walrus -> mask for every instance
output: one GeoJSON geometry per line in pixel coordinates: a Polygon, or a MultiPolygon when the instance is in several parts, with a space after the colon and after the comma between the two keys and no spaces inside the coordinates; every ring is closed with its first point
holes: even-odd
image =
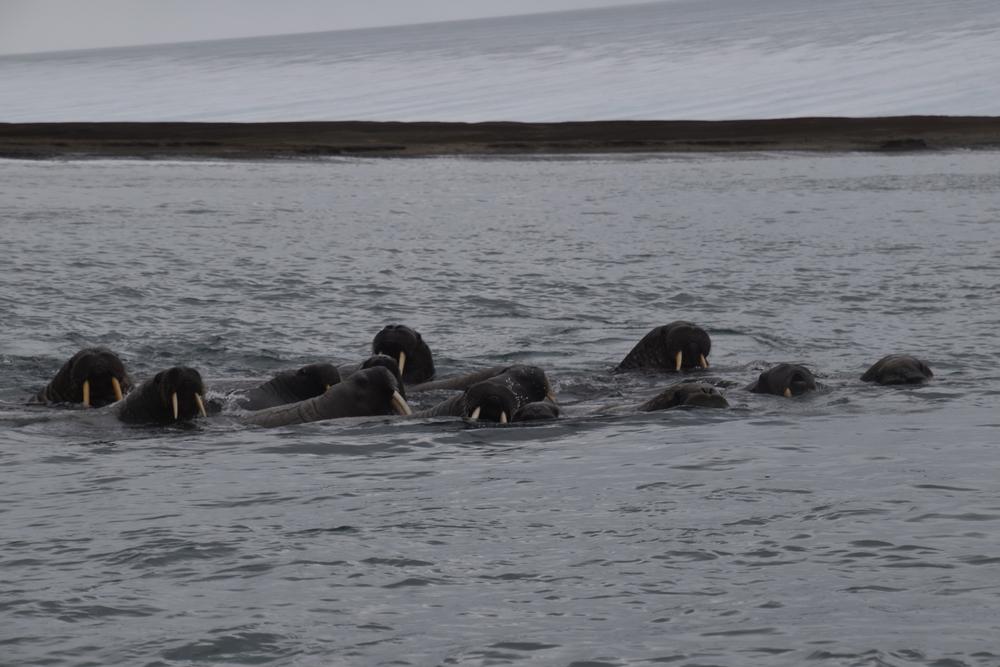
{"type": "Polygon", "coordinates": [[[664,410],[679,407],[695,407],[726,408],[730,405],[714,385],[702,382],[691,382],[685,381],[673,385],[665,389],[657,395],[637,407],[639,411],[646,412],[664,410]]]}
{"type": "Polygon", "coordinates": [[[914,384],[925,383],[934,376],[927,363],[912,356],[899,354],[890,354],[880,359],[863,374],[860,379],[866,382],[873,382],[883,385],[914,384]]]}
{"type": "Polygon", "coordinates": [[[340,382],[340,375],[336,367],[328,363],[316,363],[304,366],[296,370],[279,373],[272,379],[248,391],[246,397],[237,401],[237,406],[244,409],[257,410],[300,401],[321,395],[331,386],[340,382]]]}
{"type": "Polygon", "coordinates": [[[386,355],[396,360],[403,382],[408,385],[425,382],[433,378],[435,374],[433,356],[429,347],[418,332],[406,325],[388,325],[376,334],[372,342],[372,355],[386,355]]]}
{"type": "Polygon", "coordinates": [[[177,366],[162,371],[130,393],[116,408],[116,413],[119,420],[129,423],[145,423],[168,424],[190,421],[198,416],[206,417],[206,412],[203,398],[205,391],[200,373],[195,369],[189,367],[177,366]]]}
{"type": "Polygon", "coordinates": [[[93,347],[82,349],[65,362],[47,386],[32,398],[31,402],[44,404],[61,403],[76,403],[88,407],[101,407],[119,401],[132,389],[133,385],[120,358],[112,351],[103,347],[93,347]]]}
{"type": "Polygon", "coordinates": [[[340,418],[396,414],[408,415],[413,413],[399,391],[400,385],[394,375],[385,367],[376,366],[359,370],[341,382],[332,386],[320,396],[290,404],[273,407],[249,413],[242,418],[246,423],[270,427],[296,424],[340,418]]]}
{"type": "Polygon", "coordinates": [[[756,393],[766,393],[788,397],[797,396],[816,389],[816,382],[813,373],[803,366],[794,364],[781,363],[761,373],[756,381],[746,388],[750,391],[756,393]]]}
{"type": "Polygon", "coordinates": [[[675,321],[668,324],[654,328],[641,339],[618,365],[615,370],[620,371],[646,369],[677,371],[709,368],[707,359],[711,350],[711,341],[707,332],[699,326],[687,321],[675,321]]]}
{"type": "Polygon", "coordinates": [[[558,417],[559,409],[547,377],[542,369],[534,366],[515,365],[504,368],[501,372],[468,387],[463,393],[450,398],[426,410],[414,414],[415,417],[455,416],[472,421],[486,421],[504,424],[516,421],[524,421],[558,417]]]}

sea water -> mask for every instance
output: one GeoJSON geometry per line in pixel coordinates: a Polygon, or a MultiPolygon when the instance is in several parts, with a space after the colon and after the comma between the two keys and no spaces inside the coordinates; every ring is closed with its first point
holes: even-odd
{"type": "Polygon", "coordinates": [[[618,119],[717,119],[807,116],[864,116],[920,114],[995,115],[1000,105],[997,82],[1000,56],[1000,2],[987,0],[674,0],[643,5],[449,23],[169,45],[0,57],[0,122],[105,121],[280,121],[305,120],[552,121],[618,119]]]}
{"type": "Polygon", "coordinates": [[[0,665],[648,665],[995,665],[999,663],[1000,375],[996,333],[1000,324],[1000,153],[957,152],[904,155],[759,154],[238,162],[184,161],[0,161],[0,665]],[[352,419],[270,429],[248,428],[231,412],[184,427],[123,426],[104,410],[40,408],[24,404],[81,347],[99,344],[116,349],[138,381],[176,363],[198,367],[212,397],[309,362],[361,360],[380,327],[398,321],[420,330],[436,355],[439,376],[515,361],[545,368],[564,407],[562,419],[541,425],[474,428],[455,420],[352,419]],[[628,408],[675,381],[671,374],[613,374],[611,369],[650,328],[677,319],[697,321],[712,335],[711,369],[695,375],[719,383],[732,408],[639,414],[628,408]],[[936,377],[922,387],[876,387],[858,381],[867,366],[890,351],[912,353],[930,362],[936,377]],[[784,360],[805,364],[817,374],[821,390],[793,401],[744,390],[762,369],[784,360]]]}

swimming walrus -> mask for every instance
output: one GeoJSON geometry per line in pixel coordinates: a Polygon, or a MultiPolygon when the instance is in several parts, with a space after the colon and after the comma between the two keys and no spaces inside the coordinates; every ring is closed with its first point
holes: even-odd
{"type": "Polygon", "coordinates": [[[336,367],[328,363],[316,363],[304,366],[296,370],[279,373],[270,380],[248,391],[245,397],[237,401],[237,406],[244,409],[257,410],[305,400],[322,394],[331,386],[340,382],[340,375],[336,367]]]}
{"type": "Polygon", "coordinates": [[[427,381],[433,378],[435,374],[433,356],[429,347],[418,332],[406,325],[388,325],[376,334],[372,342],[372,355],[386,355],[396,360],[402,378],[405,384],[416,384],[427,381]]]}
{"type": "Polygon", "coordinates": [[[927,363],[910,355],[892,354],[880,359],[863,374],[860,379],[866,382],[873,382],[883,385],[910,384],[917,384],[926,382],[934,376],[927,363]]]}
{"type": "Polygon", "coordinates": [[[481,378],[458,395],[452,397],[426,410],[413,414],[417,417],[454,416],[473,421],[485,421],[503,424],[512,422],[554,418],[559,416],[559,409],[549,381],[543,370],[537,366],[514,365],[503,368],[489,378],[481,378]]]}
{"type": "Polygon", "coordinates": [[[264,409],[249,413],[242,418],[246,423],[270,427],[296,424],[340,418],[396,414],[405,415],[411,414],[411,410],[399,391],[400,385],[396,377],[386,368],[378,366],[356,371],[342,382],[332,386],[320,396],[298,402],[264,409]]]}
{"type": "Polygon", "coordinates": [[[167,424],[190,421],[198,416],[206,417],[206,412],[203,398],[205,391],[200,373],[195,369],[189,367],[177,366],[162,371],[130,393],[115,409],[119,420],[129,423],[144,423],[167,424]]]}
{"type": "Polygon", "coordinates": [[[617,371],[634,370],[654,370],[677,371],[709,368],[707,359],[711,350],[711,341],[707,332],[699,326],[687,321],[675,321],[668,324],[654,328],[642,338],[616,367],[617,371]]]}
{"type": "Polygon", "coordinates": [[[120,400],[132,389],[133,384],[120,358],[112,351],[103,347],[91,347],[80,350],[64,363],[47,386],[32,398],[31,402],[43,404],[64,403],[74,403],[89,407],[101,407],[120,400]]]}
{"type": "Polygon", "coordinates": [[[756,393],[766,393],[788,397],[797,396],[816,389],[817,385],[813,373],[803,366],[795,364],[781,363],[761,373],[756,381],[746,388],[750,391],[756,393]]]}

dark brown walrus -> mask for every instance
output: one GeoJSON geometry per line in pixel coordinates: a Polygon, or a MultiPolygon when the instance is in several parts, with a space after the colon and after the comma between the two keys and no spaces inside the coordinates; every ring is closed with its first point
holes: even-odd
{"type": "Polygon", "coordinates": [[[711,350],[711,340],[706,331],[697,325],[687,321],[675,321],[653,329],[642,338],[619,364],[616,371],[649,369],[654,370],[677,371],[709,368],[707,359],[711,350]]]}
{"type": "Polygon", "coordinates": [[[892,354],[884,357],[871,366],[861,377],[862,381],[873,382],[883,385],[912,384],[924,383],[933,377],[933,373],[927,363],[910,355],[892,354]]]}
{"type": "Polygon", "coordinates": [[[132,389],[133,385],[120,358],[112,351],[103,347],[84,348],[66,361],[46,387],[35,396],[31,402],[44,404],[63,403],[73,403],[91,407],[100,407],[119,401],[132,389]]]}

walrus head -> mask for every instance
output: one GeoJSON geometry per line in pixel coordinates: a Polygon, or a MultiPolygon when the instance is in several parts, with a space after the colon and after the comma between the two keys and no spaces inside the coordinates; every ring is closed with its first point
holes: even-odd
{"type": "Polygon", "coordinates": [[[62,366],[53,379],[36,397],[37,402],[48,403],[79,403],[87,407],[101,407],[119,401],[131,390],[133,385],[120,358],[107,348],[95,347],[80,350],[62,366]]]}
{"type": "Polygon", "coordinates": [[[423,340],[420,334],[408,326],[402,325],[387,325],[374,338],[372,344],[372,351],[374,355],[384,354],[396,360],[401,377],[406,384],[416,384],[432,379],[435,373],[433,358],[430,348],[423,340]]]}
{"type": "Polygon", "coordinates": [[[684,406],[697,407],[726,408],[730,405],[712,384],[700,382],[681,382],[666,389],[656,396],[639,406],[638,411],[655,411],[684,406]]]}
{"type": "Polygon", "coordinates": [[[190,421],[197,416],[207,416],[203,399],[205,389],[199,372],[191,367],[176,366],[157,373],[153,378],[145,382],[122,402],[118,415],[120,420],[132,423],[154,423],[167,424],[190,421]]]}
{"type": "Polygon", "coordinates": [[[556,417],[559,412],[552,389],[543,370],[535,366],[515,365],[507,368],[500,374],[472,386],[465,392],[463,417],[472,421],[490,421],[498,423],[556,417]]]}
{"type": "Polygon", "coordinates": [[[788,397],[797,396],[816,389],[816,383],[815,378],[811,371],[803,366],[794,364],[782,363],[761,373],[757,381],[747,388],[753,393],[766,393],[788,397]]]}
{"type": "Polygon", "coordinates": [[[402,384],[391,370],[380,365],[373,365],[350,375],[343,383],[329,390],[328,394],[337,394],[337,405],[325,418],[397,414],[404,416],[411,415],[412,411],[402,395],[402,384]]]}
{"type": "Polygon", "coordinates": [[[560,410],[557,404],[548,400],[530,402],[523,406],[516,411],[512,418],[512,422],[520,422],[549,420],[559,418],[560,410]]]}
{"type": "Polygon", "coordinates": [[[875,382],[883,385],[904,384],[918,384],[926,382],[933,377],[933,373],[926,362],[909,355],[892,354],[884,357],[871,366],[861,377],[862,382],[875,382]]]}
{"type": "Polygon", "coordinates": [[[683,321],[676,321],[653,329],[642,338],[616,368],[618,370],[650,369],[672,371],[678,371],[705,368],[709,366],[707,359],[711,350],[711,339],[705,330],[691,322],[683,321]]]}

